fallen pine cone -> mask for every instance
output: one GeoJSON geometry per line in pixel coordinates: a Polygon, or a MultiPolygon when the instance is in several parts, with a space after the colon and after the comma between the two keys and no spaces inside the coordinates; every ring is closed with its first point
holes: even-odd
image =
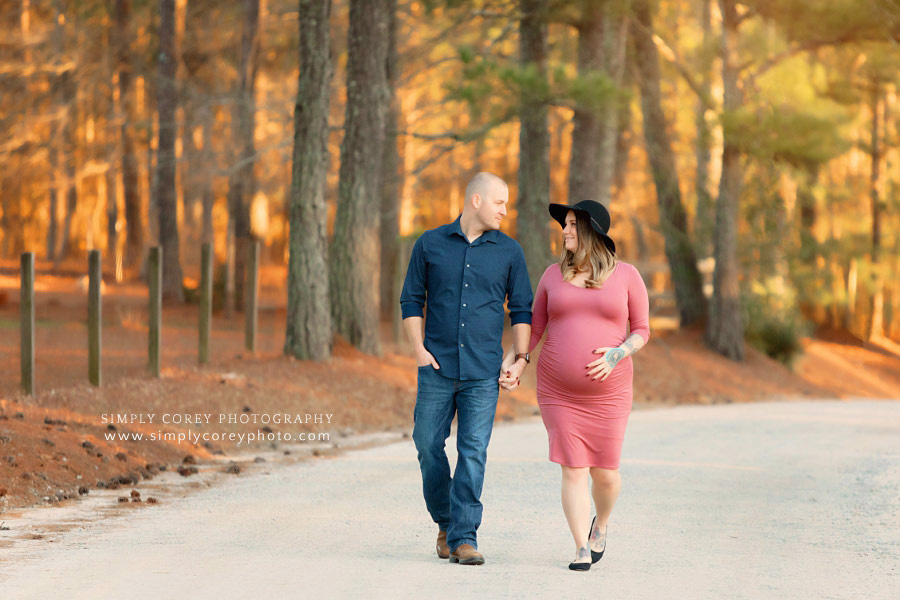
{"type": "Polygon", "coordinates": [[[177,470],[179,474],[186,477],[187,476],[198,473],[198,469],[193,466],[187,467],[180,465],[177,470]]]}

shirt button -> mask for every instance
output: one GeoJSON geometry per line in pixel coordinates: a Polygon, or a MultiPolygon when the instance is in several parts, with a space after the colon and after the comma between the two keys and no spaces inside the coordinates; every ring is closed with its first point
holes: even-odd
{"type": "Polygon", "coordinates": [[[465,303],[464,302],[462,306],[465,307],[468,305],[465,303]]]}
{"type": "Polygon", "coordinates": [[[464,344],[460,344],[460,347],[464,347],[464,344]]]}
{"type": "Polygon", "coordinates": [[[467,268],[471,266],[469,264],[468,263],[466,266],[467,268]]]}
{"type": "Polygon", "coordinates": [[[464,327],[465,326],[464,322],[462,325],[461,323],[461,327],[464,327]]]}
{"type": "Polygon", "coordinates": [[[465,285],[464,283],[465,287],[469,287],[468,286],[467,282],[465,285]]]}

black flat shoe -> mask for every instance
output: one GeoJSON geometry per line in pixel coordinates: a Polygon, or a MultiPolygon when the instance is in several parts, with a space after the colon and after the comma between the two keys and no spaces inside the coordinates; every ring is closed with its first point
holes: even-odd
{"type": "MultiPolygon", "coordinates": [[[[571,562],[569,565],[569,569],[575,571],[586,571],[590,570],[592,563],[580,562],[571,562]]],[[[579,550],[579,554],[578,558],[581,558],[581,550],[589,549],[589,543],[587,548],[583,548],[579,550]]],[[[587,553],[584,553],[585,558],[587,553]]]]}
{"type": "MultiPolygon", "coordinates": [[[[599,552],[595,552],[591,547],[591,552],[592,564],[598,562],[602,557],[605,551],[606,543],[606,530],[604,533],[604,544],[603,549],[599,552]]],[[[590,548],[590,536],[593,531],[593,526],[596,520],[596,515],[590,527],[588,544],[590,548]]],[[[608,530],[608,525],[606,529],[608,530]]]]}

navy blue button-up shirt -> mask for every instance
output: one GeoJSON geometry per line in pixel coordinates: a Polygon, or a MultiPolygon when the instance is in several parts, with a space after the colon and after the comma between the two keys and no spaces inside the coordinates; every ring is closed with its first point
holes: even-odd
{"type": "Polygon", "coordinates": [[[423,311],[427,300],[424,345],[440,365],[438,373],[449,378],[464,380],[498,378],[502,361],[502,336],[504,324],[504,304],[507,300],[511,324],[531,323],[531,308],[533,296],[523,251],[518,242],[498,230],[486,231],[471,244],[464,234],[458,217],[455,222],[424,232],[414,244],[400,300],[403,318],[424,316],[423,311]]]}

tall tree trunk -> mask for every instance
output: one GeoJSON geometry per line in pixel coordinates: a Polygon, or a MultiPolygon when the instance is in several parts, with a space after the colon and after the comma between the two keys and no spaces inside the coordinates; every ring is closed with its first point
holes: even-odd
{"type": "MultiPolygon", "coordinates": [[[[627,8],[630,0],[621,0],[617,2],[606,2],[603,23],[604,62],[607,75],[617,90],[621,87],[625,65],[628,29],[627,24],[627,8]]],[[[599,176],[598,180],[599,194],[596,199],[607,207],[610,205],[612,184],[615,170],[618,132],[619,102],[616,94],[613,101],[606,104],[602,110],[601,130],[599,152],[599,176]]]]}
{"type": "MultiPolygon", "coordinates": [[[[702,99],[697,99],[695,120],[697,129],[697,136],[695,148],[696,164],[696,180],[695,184],[696,204],[693,230],[696,252],[702,257],[710,256],[712,250],[712,229],[714,208],[712,195],[709,190],[709,167],[711,159],[711,131],[706,119],[707,106],[702,99]]],[[[703,33],[702,42],[705,49],[712,38],[711,13],[711,0],[700,0],[700,20],[703,33]]],[[[705,64],[699,75],[702,93],[707,97],[711,97],[711,75],[710,70],[705,64]]]]}
{"type": "MultiPolygon", "coordinates": [[[[799,241],[799,260],[802,265],[813,290],[820,290],[823,283],[820,279],[824,273],[820,274],[816,265],[820,254],[815,231],[818,218],[818,214],[814,189],[818,179],[819,165],[809,165],[802,173],[802,180],[797,189],[797,204],[800,222],[799,241]]],[[[820,303],[815,300],[815,292],[802,298],[799,306],[801,313],[812,319],[821,308],[820,303]]],[[[778,254],[783,257],[785,248],[780,248],[778,254]]],[[[780,208],[780,214],[784,212],[784,208],[780,208]]]]}
{"type": "Polygon", "coordinates": [[[244,0],[244,16],[241,51],[239,81],[232,125],[234,147],[238,149],[237,164],[230,175],[228,195],[229,217],[233,223],[234,239],[234,305],[239,310],[243,310],[245,289],[245,266],[247,252],[251,241],[250,220],[250,206],[255,190],[253,172],[255,161],[254,133],[255,129],[255,83],[258,64],[258,40],[259,0],[244,0]]]}
{"type": "Polygon", "coordinates": [[[384,153],[382,161],[382,185],[380,227],[381,249],[380,307],[382,320],[390,320],[396,312],[396,305],[399,301],[393,275],[396,270],[399,250],[399,202],[400,181],[399,158],[397,146],[398,112],[399,108],[395,90],[398,71],[397,34],[396,20],[397,0],[388,0],[389,35],[386,65],[386,74],[390,97],[385,123],[385,132],[384,153]]]}
{"type": "MultiPolygon", "coordinates": [[[[572,146],[569,171],[569,200],[573,203],[587,198],[598,201],[607,206],[611,204],[611,190],[615,176],[619,135],[618,123],[621,110],[620,103],[611,97],[602,107],[590,106],[576,106],[573,117],[572,146]]],[[[579,77],[586,79],[603,74],[616,86],[620,86],[623,78],[626,57],[625,50],[627,34],[626,17],[627,1],[621,3],[599,2],[584,2],[582,16],[578,26],[579,36],[577,63],[579,77]]]]}
{"type": "Polygon", "coordinates": [[[68,102],[63,113],[62,137],[61,141],[62,149],[61,158],[63,163],[65,187],[65,211],[61,239],[61,246],[54,263],[56,265],[61,261],[71,256],[75,242],[72,238],[72,221],[76,212],[78,201],[76,153],[78,142],[79,99],[81,95],[81,91],[72,71],[67,69],[60,77],[60,88],[62,96],[68,102]]]}
{"type": "MultiPolygon", "coordinates": [[[[629,154],[633,141],[632,107],[629,101],[619,102],[619,108],[617,125],[618,129],[616,143],[615,164],[613,174],[613,191],[611,202],[615,202],[622,198],[625,190],[629,154]]],[[[626,68],[622,82],[622,89],[629,89],[633,87],[634,68],[626,68]]],[[[625,57],[633,64],[633,52],[625,57]]]]}
{"type": "Polygon", "coordinates": [[[389,6],[387,0],[351,0],[348,39],[346,114],[340,164],[338,204],[330,255],[330,269],[333,315],[335,330],[363,352],[380,355],[379,322],[379,268],[380,254],[379,217],[382,194],[381,180],[386,118],[389,96],[386,68],[389,32],[389,6]]]}
{"type": "Polygon", "coordinates": [[[201,150],[194,141],[193,132],[198,123],[200,109],[198,105],[198,99],[182,92],[179,96],[183,107],[184,122],[180,132],[182,152],[182,159],[179,164],[181,188],[182,218],[182,230],[186,237],[189,246],[193,246],[196,235],[196,225],[194,217],[194,207],[198,202],[200,182],[209,178],[209,173],[201,165],[201,150]]]}
{"type": "Polygon", "coordinates": [[[165,299],[180,302],[184,300],[178,236],[175,169],[176,105],[177,101],[175,81],[176,69],[176,57],[174,53],[175,13],[175,0],[159,0],[160,21],[159,34],[159,64],[157,88],[158,124],[157,186],[159,233],[159,241],[163,254],[163,271],[162,294],[165,299]]]}
{"type": "MultiPolygon", "coordinates": [[[[63,178],[59,170],[63,152],[63,147],[61,136],[63,125],[59,120],[54,120],[51,125],[51,134],[52,144],[48,151],[50,180],[49,191],[49,217],[46,250],[47,260],[55,261],[59,236],[58,229],[58,204],[63,178]]],[[[62,24],[64,17],[62,0],[54,0],[54,24],[52,36],[54,52],[58,56],[62,55],[64,48],[64,32],[62,24]]],[[[65,114],[68,100],[63,96],[62,76],[53,79],[52,88],[52,100],[61,110],[65,114]]],[[[64,115],[61,120],[66,120],[64,115]]]]}
{"type": "Polygon", "coordinates": [[[104,258],[114,273],[118,277],[119,245],[119,229],[118,220],[119,216],[118,199],[118,170],[114,165],[114,158],[117,154],[117,148],[119,144],[118,133],[112,125],[121,112],[121,104],[120,99],[114,90],[115,77],[117,69],[115,51],[115,22],[109,21],[106,30],[107,35],[106,50],[103,55],[104,67],[104,75],[109,78],[109,87],[104,86],[103,99],[106,104],[108,126],[103,130],[104,148],[104,159],[108,166],[105,175],[106,205],[106,221],[107,229],[106,250],[104,258]]]}
{"type": "Polygon", "coordinates": [[[870,190],[872,220],[871,227],[871,254],[874,277],[874,292],[870,306],[871,310],[870,326],[867,335],[869,340],[879,339],[884,333],[884,321],[883,317],[884,305],[884,283],[881,274],[881,220],[882,208],[879,196],[880,165],[882,152],[879,129],[880,122],[879,107],[881,103],[881,87],[878,81],[873,78],[871,86],[870,108],[872,116],[871,141],[871,153],[870,190]]]}
{"type": "MultiPolygon", "coordinates": [[[[201,186],[202,210],[202,242],[211,244],[214,242],[213,222],[212,215],[214,199],[212,175],[203,178],[201,186]]],[[[201,118],[203,130],[203,149],[201,155],[201,163],[204,168],[204,172],[212,174],[214,159],[212,149],[212,129],[214,125],[213,111],[209,105],[205,103],[201,118]]]]}
{"type": "Polygon", "coordinates": [[[325,193],[329,159],[327,143],[329,103],[333,71],[329,36],[331,0],[300,0],[299,13],[300,43],[300,73],[294,116],[294,143],[290,205],[290,251],[288,271],[288,305],[284,353],[303,359],[326,360],[331,354],[333,341],[327,261],[327,204],[325,193]]]}
{"type": "MultiPolygon", "coordinates": [[[[713,293],[705,339],[712,349],[733,360],[744,360],[743,326],[741,316],[739,280],[737,253],[737,229],[738,207],[742,183],[742,174],[739,149],[727,128],[723,131],[723,148],[721,174],[718,195],[714,236],[715,269],[713,275],[713,293]]],[[[739,23],[734,0],[719,0],[723,19],[721,43],[724,102],[724,112],[733,114],[743,103],[742,93],[738,81],[738,63],[737,48],[739,23]]]]}
{"type": "Polygon", "coordinates": [[[686,213],[682,203],[674,155],[668,132],[668,125],[661,104],[660,75],[658,51],[652,37],[652,15],[648,0],[635,0],[632,32],[638,67],[644,133],[649,160],[657,193],[660,224],[665,241],[665,252],[669,265],[682,326],[688,325],[706,317],[706,301],[702,289],[702,278],[697,267],[695,253],[688,234],[686,213]]]}
{"type": "MultiPolygon", "coordinates": [[[[75,179],[75,173],[74,156],[69,152],[64,153],[64,159],[66,166],[66,200],[62,234],[62,244],[59,252],[56,257],[56,265],[62,260],[69,257],[72,253],[73,241],[71,237],[72,220],[77,208],[77,191],[75,179]]],[[[73,134],[72,127],[67,123],[66,129],[73,134]]],[[[70,115],[66,121],[72,120],[74,116],[70,115]]],[[[67,144],[71,149],[74,144],[67,144]]]]}
{"type": "MultiPolygon", "coordinates": [[[[549,202],[550,179],[549,172],[549,136],[547,107],[543,98],[535,98],[533,93],[526,90],[520,112],[518,189],[516,205],[518,215],[516,227],[518,240],[523,247],[532,288],[536,287],[542,273],[552,261],[550,250],[547,206],[549,202]]],[[[546,78],[547,26],[542,14],[542,3],[538,0],[520,0],[520,59],[522,67],[534,69],[541,78],[546,78]]]]}
{"type": "MultiPolygon", "coordinates": [[[[592,106],[576,105],[572,120],[571,148],[568,181],[568,195],[569,203],[575,203],[586,199],[599,200],[600,196],[600,163],[601,123],[592,106]]],[[[577,59],[578,77],[584,79],[597,76],[603,72],[604,60],[603,17],[603,2],[586,2],[578,31],[579,35],[577,59]]]]}
{"type": "Polygon", "coordinates": [[[119,92],[123,115],[120,131],[121,141],[121,164],[126,232],[126,242],[124,254],[124,268],[133,274],[140,267],[143,254],[144,236],[139,178],[139,170],[133,126],[137,119],[135,103],[131,55],[129,46],[131,22],[131,0],[116,0],[115,9],[116,26],[113,31],[119,78],[119,92]]]}

